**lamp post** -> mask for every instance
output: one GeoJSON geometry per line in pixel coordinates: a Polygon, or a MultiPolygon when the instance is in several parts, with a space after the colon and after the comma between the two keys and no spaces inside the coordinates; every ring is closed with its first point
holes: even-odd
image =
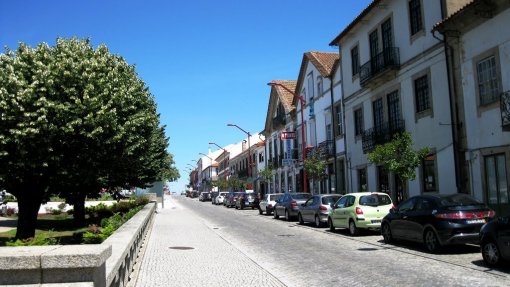
{"type": "Polygon", "coordinates": [[[228,126],[232,126],[237,128],[247,134],[248,138],[248,177],[250,180],[252,176],[251,167],[252,169],[251,156],[251,149],[250,140],[251,134],[235,124],[230,124],[230,123],[226,125],[228,126]]]}
{"type": "MultiPolygon", "coordinates": [[[[210,184],[212,184],[212,165],[213,159],[207,155],[203,153],[199,153],[199,155],[202,155],[210,159],[211,163],[209,167],[209,173],[210,177],[209,175],[210,184]]],[[[212,193],[212,187],[211,185],[211,190],[210,190],[212,193]]]]}
{"type": "Polygon", "coordinates": [[[301,106],[300,115],[301,113],[301,123],[302,145],[302,150],[303,172],[303,190],[305,193],[308,192],[307,180],[307,176],[306,172],[304,168],[304,162],[306,158],[306,139],[305,132],[304,111],[304,107],[306,103],[305,98],[302,96],[297,94],[283,85],[283,84],[272,81],[267,84],[268,85],[272,87],[277,86],[282,88],[293,95],[293,97],[297,98],[300,102],[301,106]]]}
{"type": "MultiPolygon", "coordinates": [[[[226,155],[228,151],[220,146],[214,142],[209,142],[209,144],[212,144],[223,150],[225,155],[224,158],[224,163],[225,161],[226,155]]],[[[227,180],[227,165],[225,162],[224,166],[223,171],[224,169],[224,179],[227,180]]]]}

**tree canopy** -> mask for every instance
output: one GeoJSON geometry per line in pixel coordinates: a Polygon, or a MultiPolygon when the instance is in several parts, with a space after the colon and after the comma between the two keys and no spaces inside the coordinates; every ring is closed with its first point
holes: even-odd
{"type": "MultiPolygon", "coordinates": [[[[174,180],[179,177],[172,155],[167,152],[168,140],[161,125],[154,98],[143,80],[138,77],[134,66],[128,64],[121,56],[111,54],[104,44],[94,49],[88,39],[65,39],[59,38],[52,47],[44,43],[32,48],[22,43],[15,51],[8,50],[0,56],[0,185],[16,196],[20,206],[20,218],[29,214],[32,221],[34,209],[50,195],[58,193],[71,203],[78,204],[89,194],[97,193],[100,187],[131,186],[144,187],[157,180],[174,180]]],[[[22,228],[22,238],[31,235],[18,220],[18,234],[22,228]]]]}

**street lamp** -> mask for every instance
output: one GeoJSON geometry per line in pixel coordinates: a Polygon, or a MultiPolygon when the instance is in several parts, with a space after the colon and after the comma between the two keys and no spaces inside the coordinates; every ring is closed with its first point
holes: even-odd
{"type": "MultiPolygon", "coordinates": [[[[202,155],[210,159],[211,163],[209,169],[209,175],[210,173],[209,179],[212,184],[212,165],[213,159],[207,155],[203,153],[199,153],[199,155],[202,155]]],[[[212,190],[212,185],[211,187],[211,192],[212,190]]]]}
{"type": "Polygon", "coordinates": [[[231,126],[236,127],[240,130],[247,134],[248,138],[248,173],[248,177],[250,180],[252,175],[251,170],[252,166],[251,159],[251,149],[250,140],[251,134],[240,127],[238,125],[234,124],[227,124],[227,126],[231,126]]]}
{"type": "Polygon", "coordinates": [[[304,97],[295,93],[282,84],[277,82],[272,81],[267,84],[268,85],[272,87],[277,86],[282,88],[293,95],[293,97],[297,98],[300,102],[301,106],[300,115],[301,113],[301,123],[302,145],[302,150],[303,172],[303,190],[305,193],[308,192],[307,181],[307,176],[306,172],[304,168],[304,162],[306,158],[306,141],[305,130],[304,113],[304,109],[306,102],[304,97]]]}
{"type": "MultiPolygon", "coordinates": [[[[212,144],[223,150],[225,155],[224,158],[224,163],[225,161],[226,155],[228,151],[220,146],[214,142],[209,142],[209,144],[212,144]]],[[[224,169],[224,177],[226,181],[227,179],[227,170],[226,170],[228,166],[227,165],[225,162],[224,166],[223,171],[224,169]]]]}

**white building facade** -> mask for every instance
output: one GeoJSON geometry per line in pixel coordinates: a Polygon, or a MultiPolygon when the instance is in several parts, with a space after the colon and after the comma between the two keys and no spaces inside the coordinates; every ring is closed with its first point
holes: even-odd
{"type": "Polygon", "coordinates": [[[426,193],[458,193],[456,148],[452,128],[452,106],[450,102],[448,76],[444,50],[441,41],[430,32],[434,25],[468,1],[381,0],[375,0],[343,31],[330,43],[340,47],[342,89],[344,97],[344,108],[347,164],[349,188],[351,192],[366,191],[383,191],[391,194],[396,203],[410,196],[426,193]],[[375,146],[389,142],[394,135],[404,131],[410,132],[416,150],[427,146],[431,151],[417,171],[417,178],[402,186],[398,178],[381,167],[368,162],[367,153],[373,150],[375,146]]]}
{"type": "Polygon", "coordinates": [[[510,213],[510,167],[510,81],[510,49],[510,35],[506,30],[510,22],[510,2],[501,0],[474,1],[435,27],[446,41],[447,46],[452,48],[449,58],[451,79],[455,87],[452,93],[459,111],[456,117],[456,125],[460,127],[459,136],[459,144],[464,152],[463,180],[468,192],[491,207],[500,215],[510,213]]]}

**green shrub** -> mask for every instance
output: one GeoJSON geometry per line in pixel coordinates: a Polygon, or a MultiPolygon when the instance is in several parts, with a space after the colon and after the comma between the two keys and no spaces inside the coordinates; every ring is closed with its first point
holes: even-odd
{"type": "Polygon", "coordinates": [[[65,202],[63,202],[59,204],[58,207],[60,210],[64,210],[67,205],[65,202]]]}
{"type": "Polygon", "coordinates": [[[60,215],[62,212],[62,210],[60,209],[51,209],[50,212],[52,215],[60,215]]]}
{"type": "Polygon", "coordinates": [[[49,202],[64,202],[65,200],[65,199],[60,197],[54,196],[49,198],[49,202]]]}
{"type": "Polygon", "coordinates": [[[36,235],[34,238],[30,238],[23,240],[10,241],[6,242],[6,246],[39,246],[50,245],[54,245],[58,244],[58,240],[56,238],[52,237],[51,236],[51,231],[50,233],[46,235],[41,233],[41,234],[36,235]]]}
{"type": "Polygon", "coordinates": [[[69,215],[73,215],[74,213],[74,209],[70,209],[65,212],[69,215]]]}
{"type": "Polygon", "coordinates": [[[146,196],[137,196],[136,198],[135,196],[134,204],[137,206],[144,206],[149,203],[149,198],[146,196]]]}
{"type": "Polygon", "coordinates": [[[133,203],[130,201],[123,201],[116,203],[113,205],[111,209],[113,213],[126,213],[134,207],[134,203],[133,203]]]}
{"type": "Polygon", "coordinates": [[[91,232],[88,231],[84,233],[83,234],[82,242],[85,244],[98,244],[104,241],[104,235],[100,233],[98,234],[91,232]]]}

